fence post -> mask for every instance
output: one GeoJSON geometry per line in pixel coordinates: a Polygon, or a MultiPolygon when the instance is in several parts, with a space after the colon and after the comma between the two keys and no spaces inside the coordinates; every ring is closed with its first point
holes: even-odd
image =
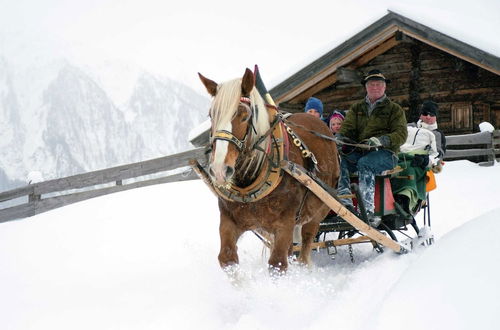
{"type": "Polygon", "coordinates": [[[29,194],[29,200],[28,198],[29,203],[33,203],[41,200],[41,195],[32,193],[33,194],[29,194]]]}
{"type": "Polygon", "coordinates": [[[492,136],[492,145],[494,156],[499,162],[500,160],[500,130],[494,130],[492,136]]]}

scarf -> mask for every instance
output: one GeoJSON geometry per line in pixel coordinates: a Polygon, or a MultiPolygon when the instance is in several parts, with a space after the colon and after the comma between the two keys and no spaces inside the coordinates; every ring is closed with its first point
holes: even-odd
{"type": "Polygon", "coordinates": [[[436,121],[434,124],[427,124],[421,120],[418,120],[416,126],[419,128],[423,128],[433,131],[431,130],[435,130],[439,127],[438,126],[436,121]]]}

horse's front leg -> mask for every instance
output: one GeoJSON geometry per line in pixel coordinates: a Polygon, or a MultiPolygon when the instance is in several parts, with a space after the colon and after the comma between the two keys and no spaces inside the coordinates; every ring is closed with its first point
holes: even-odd
{"type": "Polygon", "coordinates": [[[237,246],[236,244],[239,237],[242,233],[242,230],[238,228],[235,222],[225,213],[221,212],[219,232],[220,232],[221,247],[218,259],[221,267],[225,268],[232,265],[238,264],[239,262],[237,251],[237,246]]]}
{"type": "Polygon", "coordinates": [[[302,239],[301,249],[300,254],[298,261],[306,265],[311,265],[311,246],[314,239],[318,231],[319,227],[319,223],[311,221],[303,225],[301,233],[302,239]]]}
{"type": "Polygon", "coordinates": [[[275,236],[274,245],[268,262],[272,272],[276,272],[280,274],[287,270],[288,264],[288,253],[289,249],[292,244],[293,230],[294,227],[293,224],[289,226],[285,226],[281,227],[274,231],[274,238],[275,236]]]}

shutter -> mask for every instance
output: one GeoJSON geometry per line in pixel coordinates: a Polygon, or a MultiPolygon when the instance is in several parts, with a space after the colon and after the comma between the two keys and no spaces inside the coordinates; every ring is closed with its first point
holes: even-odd
{"type": "Polygon", "coordinates": [[[452,104],[451,111],[451,117],[453,129],[455,131],[465,131],[472,130],[472,107],[471,103],[465,102],[456,103],[452,104]]]}

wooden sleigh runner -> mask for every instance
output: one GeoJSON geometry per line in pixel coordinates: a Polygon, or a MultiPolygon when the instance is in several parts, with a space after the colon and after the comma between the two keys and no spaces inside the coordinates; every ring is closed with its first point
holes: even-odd
{"type": "MultiPolygon", "coordinates": [[[[417,226],[414,217],[406,212],[402,208],[393,198],[390,182],[390,177],[398,177],[400,169],[396,168],[376,177],[375,196],[375,214],[382,216],[383,222],[378,228],[371,227],[363,216],[365,208],[360,205],[361,211],[359,215],[354,214],[341,203],[333,189],[326,186],[319,180],[298,165],[284,161],[281,168],[304,185],[327,205],[333,211],[321,222],[318,234],[311,248],[316,249],[326,248],[329,255],[336,255],[336,247],[364,243],[371,243],[377,252],[383,252],[383,247],[387,247],[397,253],[402,254],[409,252],[416,246],[422,244],[430,244],[434,241],[428,225],[421,228],[417,226]],[[407,239],[399,243],[394,231],[406,231],[408,226],[412,227],[416,234],[415,238],[405,234],[407,239]],[[326,233],[339,232],[338,239],[326,239],[326,233]]],[[[360,204],[359,191],[357,185],[353,183],[352,188],[356,193],[351,197],[356,199],[360,204]]],[[[293,251],[298,251],[301,246],[295,245],[293,251]]]]}

